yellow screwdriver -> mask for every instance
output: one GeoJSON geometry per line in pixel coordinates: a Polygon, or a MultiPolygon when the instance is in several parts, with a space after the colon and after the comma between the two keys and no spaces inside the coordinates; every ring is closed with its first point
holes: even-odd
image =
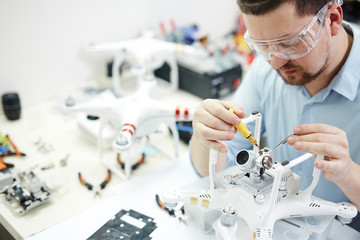
{"type": "MultiPolygon", "coordinates": [[[[241,123],[237,125],[233,125],[244,137],[244,138],[248,139],[249,142],[254,145],[258,147],[258,146],[257,142],[255,138],[252,134],[251,131],[248,130],[246,126],[243,122],[239,122],[241,123]]],[[[235,114],[233,109],[229,108],[227,108],[229,111],[235,114]]]]}

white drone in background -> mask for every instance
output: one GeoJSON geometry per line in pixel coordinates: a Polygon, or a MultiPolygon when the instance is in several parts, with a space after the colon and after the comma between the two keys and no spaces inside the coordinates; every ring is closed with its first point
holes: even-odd
{"type": "Polygon", "coordinates": [[[100,152],[101,162],[125,180],[129,178],[131,173],[131,168],[130,163],[131,157],[130,150],[135,139],[147,136],[158,131],[160,125],[164,123],[169,127],[172,132],[175,145],[175,153],[178,157],[179,134],[176,125],[176,121],[191,121],[193,117],[193,110],[183,107],[177,106],[153,99],[149,96],[152,88],[156,85],[156,79],[150,75],[143,81],[139,89],[134,93],[128,96],[117,98],[113,96],[109,97],[108,91],[99,95],[92,100],[82,103],[76,103],[74,99],[70,98],[66,101],[66,109],[69,111],[85,113],[92,116],[98,116],[100,119],[100,127],[98,130],[98,145],[100,152]],[[102,135],[103,129],[109,120],[115,121],[122,124],[117,135],[113,141],[113,149],[118,153],[127,153],[127,157],[125,160],[125,173],[114,167],[102,156],[103,146],[102,135]]]}
{"type": "MultiPolygon", "coordinates": [[[[215,174],[215,165],[217,161],[217,152],[212,149],[210,150],[209,169],[210,189],[202,190],[164,190],[161,195],[162,200],[168,208],[175,208],[179,202],[196,206],[203,209],[212,209],[220,212],[220,216],[212,225],[217,235],[225,239],[244,239],[269,240],[273,239],[275,221],[282,219],[291,219],[299,217],[314,216],[337,215],[339,220],[344,224],[349,223],[357,214],[357,208],[348,202],[335,203],[312,197],[312,193],[318,182],[321,172],[318,168],[314,168],[312,182],[304,191],[300,191],[301,177],[292,172],[291,168],[313,157],[309,152],[289,162],[279,163],[273,160],[273,151],[267,148],[259,149],[254,145],[254,151],[242,150],[236,155],[236,162],[238,166],[234,175],[224,175],[223,180],[219,181],[215,174]],[[244,236],[244,227],[248,236],[244,236]],[[242,221],[247,224],[237,223],[242,221]]],[[[261,114],[257,113],[243,120],[244,124],[256,120],[255,138],[259,144],[259,132],[261,121],[261,114]]]]}
{"type": "Polygon", "coordinates": [[[179,135],[176,126],[176,121],[192,121],[193,110],[188,108],[176,106],[157,100],[152,99],[150,96],[151,91],[157,83],[153,71],[167,62],[171,68],[170,83],[170,90],[176,90],[178,85],[178,71],[176,61],[176,54],[184,55],[185,54],[197,57],[203,57],[207,56],[203,49],[199,49],[184,45],[175,44],[141,36],[140,38],[132,40],[120,42],[97,44],[91,44],[87,50],[93,53],[104,54],[110,54],[114,56],[113,73],[113,86],[114,94],[109,91],[106,91],[88,102],[82,103],[76,103],[73,98],[69,98],[66,102],[66,110],[84,113],[88,115],[100,117],[100,125],[95,127],[91,122],[93,120],[82,119],[80,123],[81,127],[87,131],[92,133],[96,132],[97,134],[101,160],[104,164],[118,175],[124,179],[129,179],[131,172],[130,162],[131,158],[130,150],[133,144],[134,139],[138,139],[158,131],[160,124],[164,123],[169,126],[172,132],[175,143],[176,156],[178,156],[179,135]],[[125,174],[117,168],[112,167],[102,156],[103,146],[103,136],[105,127],[112,124],[110,136],[114,132],[120,132],[113,140],[113,149],[118,153],[128,153],[124,163],[125,167],[125,174]],[[119,68],[126,60],[131,66],[131,70],[137,77],[137,90],[133,93],[128,93],[121,88],[119,72],[119,68]]]}
{"type": "Polygon", "coordinates": [[[203,59],[209,56],[209,53],[201,46],[196,47],[187,45],[168,42],[156,39],[145,33],[142,37],[126,41],[114,42],[95,44],[90,44],[87,49],[90,53],[106,55],[111,55],[114,59],[112,70],[113,86],[114,91],[117,96],[127,95],[121,87],[121,80],[119,74],[119,67],[125,62],[127,62],[134,66],[138,63],[145,68],[149,73],[161,67],[166,62],[170,67],[170,77],[169,81],[171,90],[175,90],[178,89],[178,68],[176,60],[177,57],[190,56],[194,58],[203,59]]]}

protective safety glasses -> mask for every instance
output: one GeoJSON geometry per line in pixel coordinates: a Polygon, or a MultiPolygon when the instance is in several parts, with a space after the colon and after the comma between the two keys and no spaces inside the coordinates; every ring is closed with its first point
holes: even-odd
{"type": "Polygon", "coordinates": [[[333,2],[333,0],[322,7],[316,15],[308,25],[297,33],[289,36],[282,37],[277,39],[269,40],[258,40],[254,39],[249,36],[248,31],[246,31],[244,37],[245,41],[251,50],[255,53],[263,56],[266,60],[270,61],[272,55],[286,60],[290,60],[302,57],[309,53],[316,45],[318,41],[320,33],[325,17],[328,8],[333,2]]]}

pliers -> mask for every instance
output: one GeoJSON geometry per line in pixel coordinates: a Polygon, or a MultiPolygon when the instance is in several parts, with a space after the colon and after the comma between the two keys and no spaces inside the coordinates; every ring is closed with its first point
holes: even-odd
{"type": "Polygon", "coordinates": [[[6,163],[5,163],[1,157],[0,155],[0,172],[4,172],[9,171],[6,169],[13,168],[14,166],[14,164],[6,163]]]}
{"type": "Polygon", "coordinates": [[[187,224],[185,214],[184,206],[183,206],[179,209],[178,210],[172,209],[167,208],[164,204],[160,199],[159,195],[157,193],[155,197],[156,198],[156,202],[160,208],[161,208],[167,212],[171,216],[175,216],[176,220],[177,227],[179,225],[180,221],[181,221],[186,224],[187,224]]]}
{"type": "MultiPolygon", "coordinates": [[[[95,193],[95,197],[98,196],[100,196],[100,190],[104,189],[109,182],[111,178],[111,172],[108,168],[107,173],[107,175],[105,179],[99,186],[99,187],[94,189],[95,193]]],[[[85,186],[90,192],[94,188],[92,184],[88,183],[82,176],[80,172],[78,174],[81,184],[85,186]]]]}
{"type": "MultiPolygon", "coordinates": [[[[145,162],[145,155],[143,152],[142,155],[139,161],[138,160],[135,164],[131,166],[131,170],[135,170],[141,165],[145,162]]],[[[125,167],[125,163],[121,161],[120,156],[120,154],[117,155],[117,160],[123,170],[125,167]]]]}

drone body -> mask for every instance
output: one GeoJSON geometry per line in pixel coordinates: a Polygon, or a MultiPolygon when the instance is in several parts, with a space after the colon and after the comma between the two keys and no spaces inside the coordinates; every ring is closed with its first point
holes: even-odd
{"type": "Polygon", "coordinates": [[[187,45],[163,41],[145,34],[138,38],[125,41],[94,44],[90,44],[87,48],[89,53],[111,55],[114,61],[112,70],[113,86],[114,91],[117,96],[124,96],[124,91],[121,87],[119,72],[120,66],[125,62],[131,63],[132,67],[138,65],[143,66],[149,73],[161,67],[165,62],[170,66],[169,87],[172,91],[178,89],[178,68],[176,60],[176,57],[190,56],[197,59],[200,61],[207,58],[209,54],[203,47],[195,47],[187,45]]]}
{"type": "Polygon", "coordinates": [[[179,135],[176,126],[176,121],[192,121],[192,109],[181,107],[151,98],[150,93],[152,89],[156,84],[155,78],[148,78],[148,81],[143,81],[139,89],[133,94],[123,97],[118,98],[114,96],[110,97],[108,92],[100,95],[92,100],[82,103],[77,103],[72,99],[68,99],[66,103],[66,110],[73,112],[80,112],[99,117],[101,122],[98,134],[98,142],[100,153],[100,157],[103,163],[109,168],[125,180],[129,178],[131,173],[130,164],[130,150],[133,144],[134,139],[143,137],[158,131],[160,125],[165,124],[171,129],[175,145],[176,157],[178,153],[179,135]],[[102,155],[103,144],[102,139],[102,133],[104,126],[111,120],[119,123],[120,129],[117,129],[118,133],[114,140],[112,145],[114,150],[118,153],[128,153],[125,162],[125,173],[114,167],[105,160],[102,155]]]}
{"type": "MultiPolygon", "coordinates": [[[[319,169],[314,168],[312,183],[304,191],[300,191],[301,182],[301,178],[290,170],[291,168],[313,157],[309,152],[289,162],[279,163],[273,160],[272,150],[265,148],[252,152],[247,150],[243,150],[238,153],[236,160],[238,166],[236,174],[225,175],[221,181],[217,180],[214,172],[214,166],[217,160],[217,152],[211,149],[209,162],[210,180],[210,189],[197,191],[190,191],[166,190],[161,195],[163,200],[169,207],[173,207],[178,203],[185,203],[197,206],[203,208],[218,210],[221,214],[220,218],[212,226],[223,239],[254,239],[269,240],[273,239],[274,226],[276,221],[282,219],[311,216],[333,215],[337,215],[343,223],[349,223],[357,213],[356,207],[349,203],[335,203],[319,199],[312,197],[312,193],[318,182],[321,172],[319,169]],[[238,229],[245,226],[237,226],[237,218],[241,218],[248,225],[246,226],[250,231],[250,236],[237,236],[238,229]]],[[[261,119],[261,115],[257,114],[255,118],[261,119]]],[[[253,121],[255,116],[251,117],[253,121]]]]}
{"type": "MultiPolygon", "coordinates": [[[[71,98],[66,101],[66,110],[80,112],[100,118],[100,125],[96,131],[97,135],[101,161],[109,168],[125,180],[129,179],[131,173],[130,160],[131,159],[130,150],[133,145],[135,139],[139,139],[150,134],[157,132],[161,124],[166,124],[171,130],[175,144],[175,157],[178,157],[179,134],[176,125],[177,121],[192,121],[192,110],[185,107],[181,107],[151,98],[150,94],[153,88],[157,83],[153,71],[161,66],[166,62],[171,68],[170,77],[168,87],[170,91],[176,90],[178,86],[178,70],[176,60],[176,55],[189,55],[202,58],[208,56],[207,52],[203,49],[162,41],[147,36],[143,36],[136,39],[126,41],[107,43],[91,44],[86,48],[90,53],[110,55],[113,57],[112,77],[113,85],[112,93],[107,92],[86,103],[77,103],[71,98]],[[125,168],[125,173],[114,167],[105,160],[102,155],[103,147],[103,131],[105,127],[110,125],[118,132],[112,144],[113,149],[119,154],[126,153],[125,168]],[[128,71],[136,76],[136,80],[137,90],[133,93],[126,92],[121,86],[121,77],[119,73],[119,69],[125,62],[131,65],[128,71]]],[[[82,119],[82,123],[88,125],[85,129],[91,128],[86,119],[82,119]]]]}

